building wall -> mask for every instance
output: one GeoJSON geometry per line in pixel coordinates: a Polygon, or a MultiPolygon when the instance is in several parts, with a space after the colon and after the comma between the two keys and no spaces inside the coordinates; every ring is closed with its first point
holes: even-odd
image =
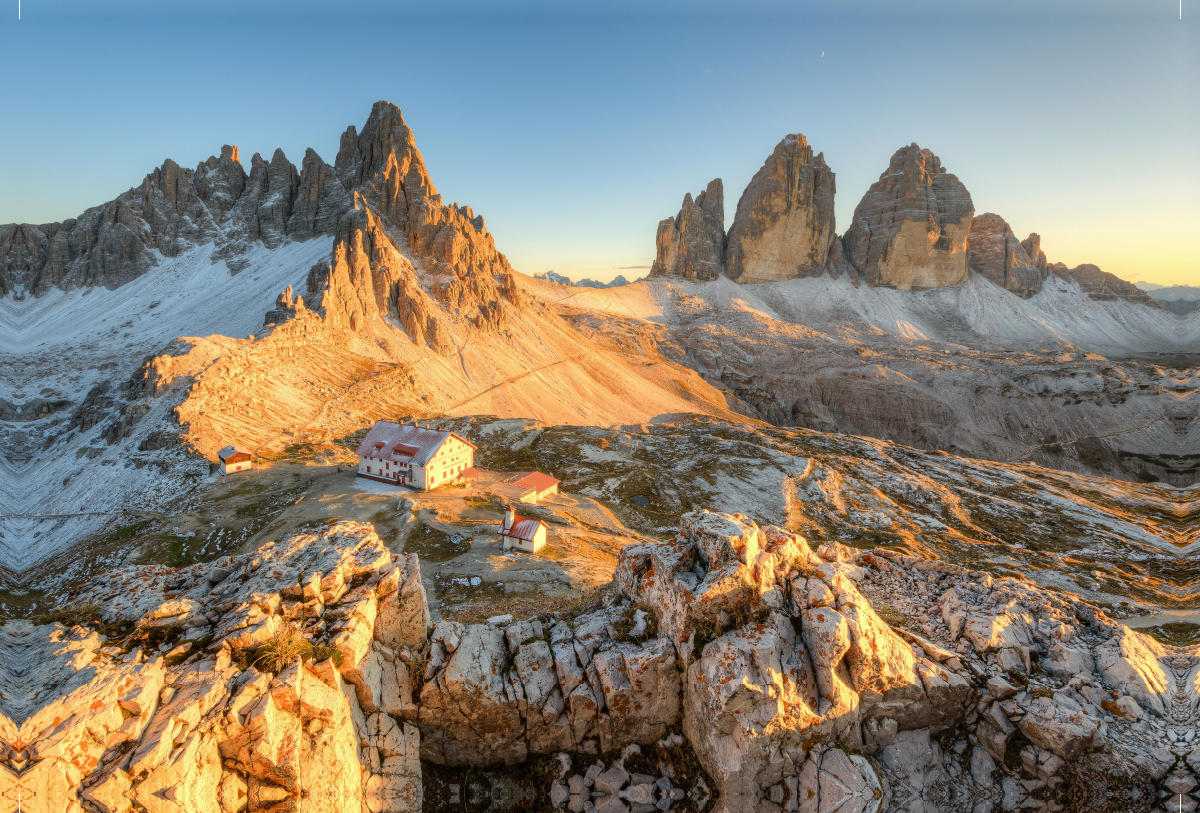
{"type": "Polygon", "coordinates": [[[220,470],[221,474],[226,475],[240,471],[252,469],[252,465],[251,461],[242,461],[234,463],[222,463],[220,466],[220,470]]]}
{"type": "Polygon", "coordinates": [[[427,465],[425,475],[428,485],[423,485],[424,490],[434,488],[456,479],[460,472],[472,466],[474,449],[468,444],[452,436],[445,441],[427,465]]]}
{"type": "Polygon", "coordinates": [[[543,549],[547,544],[546,535],[546,527],[543,525],[536,530],[533,541],[522,540],[514,537],[503,537],[507,542],[510,548],[519,550],[530,553],[536,553],[543,549]]]}
{"type": "MultiPolygon", "coordinates": [[[[412,480],[404,484],[420,490],[428,490],[455,480],[460,472],[472,466],[474,449],[469,445],[454,437],[449,437],[425,467],[413,465],[411,469],[412,480]]],[[[359,456],[358,473],[370,476],[387,476],[385,462],[359,456]]],[[[391,469],[393,475],[397,470],[394,463],[391,469]]]]}
{"type": "MultiPolygon", "coordinates": [[[[358,473],[372,477],[387,477],[395,479],[397,474],[408,474],[410,470],[406,467],[392,462],[389,469],[386,461],[382,461],[359,456],[358,461],[358,473]]],[[[424,470],[416,465],[411,467],[412,480],[399,479],[395,481],[401,484],[420,489],[424,488],[424,470]]]]}

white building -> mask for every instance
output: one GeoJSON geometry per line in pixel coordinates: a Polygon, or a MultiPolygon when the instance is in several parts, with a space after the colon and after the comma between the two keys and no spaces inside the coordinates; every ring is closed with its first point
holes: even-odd
{"type": "Polygon", "coordinates": [[[429,490],[456,480],[473,467],[475,445],[452,432],[419,427],[415,425],[378,421],[360,445],[357,452],[359,460],[358,475],[365,478],[403,485],[420,490],[429,490]]]}
{"type": "Polygon", "coordinates": [[[504,518],[499,531],[501,537],[503,550],[515,549],[530,553],[536,553],[543,549],[547,543],[546,539],[547,525],[540,519],[526,517],[516,514],[512,506],[507,506],[504,518]]]}
{"type": "Polygon", "coordinates": [[[230,445],[222,449],[218,453],[220,463],[218,469],[223,476],[240,471],[252,469],[252,455],[247,449],[230,445]]]}

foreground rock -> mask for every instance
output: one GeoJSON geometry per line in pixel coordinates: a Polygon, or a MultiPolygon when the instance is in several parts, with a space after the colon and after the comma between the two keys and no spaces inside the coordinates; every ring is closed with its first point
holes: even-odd
{"type": "Polygon", "coordinates": [[[175,813],[296,810],[313,811],[415,811],[421,808],[419,733],[406,717],[403,674],[424,644],[428,617],[415,556],[395,561],[368,526],[344,522],[325,531],[267,545],[254,554],[186,568],[138,567],[102,574],[72,597],[81,604],[103,607],[103,621],[127,629],[126,646],[104,645],[100,635],[84,629],[11,622],[3,628],[6,666],[23,653],[31,666],[23,683],[4,682],[3,712],[0,716],[0,797],[21,800],[28,813],[75,811],[175,813]],[[274,664],[262,658],[290,626],[311,655],[274,664]],[[31,637],[42,642],[33,652],[24,642],[31,637]]]}
{"type": "Polygon", "coordinates": [[[659,223],[656,239],[656,257],[650,269],[650,275],[682,277],[694,281],[717,280],[722,269],[725,247],[723,185],[720,178],[710,182],[705,190],[698,195],[694,202],[690,193],[686,194],[680,211],[675,218],[668,218],[659,223]]]}
{"type": "Polygon", "coordinates": [[[757,283],[819,275],[824,271],[836,239],[834,210],[835,176],[825,163],[823,153],[815,155],[803,134],[785,136],[751,180],[739,200],[736,214],[729,233],[725,262],[728,278],[742,282],[757,283]]]}
{"type": "Polygon", "coordinates": [[[967,241],[974,211],[970,194],[957,177],[946,172],[937,156],[913,143],[892,155],[888,170],[870,188],[856,208],[851,225],[843,239],[848,261],[869,285],[893,287],[901,290],[922,289],[959,285],[968,279],[967,241]]]}
{"type": "Polygon", "coordinates": [[[176,570],[146,567],[103,574],[72,598],[103,606],[106,621],[138,625],[119,648],[84,628],[5,626],[6,664],[34,653],[41,694],[6,677],[0,731],[0,796],[20,795],[27,811],[412,811],[423,805],[421,758],[434,765],[484,768],[558,753],[557,772],[537,789],[553,807],[575,813],[649,813],[674,809],[808,813],[1102,809],[1196,809],[1200,652],[1162,645],[1057,592],[941,562],[828,542],[813,550],[803,537],[738,516],[698,511],[684,515],[675,538],[623,547],[605,605],[591,612],[467,625],[442,620],[432,629],[415,556],[394,560],[367,526],[350,523],[264,547],[252,555],[176,570]],[[288,626],[298,630],[312,657],[271,663],[263,658],[288,626]]]}

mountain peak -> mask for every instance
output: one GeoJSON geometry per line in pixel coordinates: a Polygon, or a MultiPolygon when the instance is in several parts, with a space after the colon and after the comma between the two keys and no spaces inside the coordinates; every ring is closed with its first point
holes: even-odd
{"type": "Polygon", "coordinates": [[[896,151],[890,159],[889,167],[869,189],[856,208],[851,225],[843,239],[848,260],[871,286],[881,285],[906,290],[953,286],[968,280],[967,240],[975,209],[969,193],[956,176],[947,173],[937,155],[913,143],[896,151]]]}

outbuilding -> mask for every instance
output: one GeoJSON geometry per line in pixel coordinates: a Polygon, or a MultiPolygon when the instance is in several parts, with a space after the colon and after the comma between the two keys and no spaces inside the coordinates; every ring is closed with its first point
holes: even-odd
{"type": "Polygon", "coordinates": [[[357,450],[359,461],[357,476],[402,485],[419,490],[429,490],[469,475],[473,468],[473,457],[476,446],[454,432],[393,422],[379,421],[373,426],[357,450]]]}
{"type": "Polygon", "coordinates": [[[218,452],[219,464],[219,470],[222,475],[226,475],[236,472],[252,469],[252,456],[250,452],[242,447],[230,445],[225,447],[218,452]]]}
{"type": "Polygon", "coordinates": [[[537,553],[546,546],[547,525],[542,520],[518,515],[511,505],[506,507],[505,514],[499,532],[501,537],[503,550],[507,551],[514,549],[530,553],[537,553]]]}
{"type": "Polygon", "coordinates": [[[490,490],[506,501],[535,504],[549,496],[557,493],[560,481],[544,473],[535,471],[531,472],[526,471],[508,475],[504,481],[496,483],[490,486],[490,490]]]}
{"type": "Polygon", "coordinates": [[[557,494],[560,481],[542,472],[523,472],[512,484],[522,491],[521,501],[535,504],[539,501],[553,494],[557,494]]]}

